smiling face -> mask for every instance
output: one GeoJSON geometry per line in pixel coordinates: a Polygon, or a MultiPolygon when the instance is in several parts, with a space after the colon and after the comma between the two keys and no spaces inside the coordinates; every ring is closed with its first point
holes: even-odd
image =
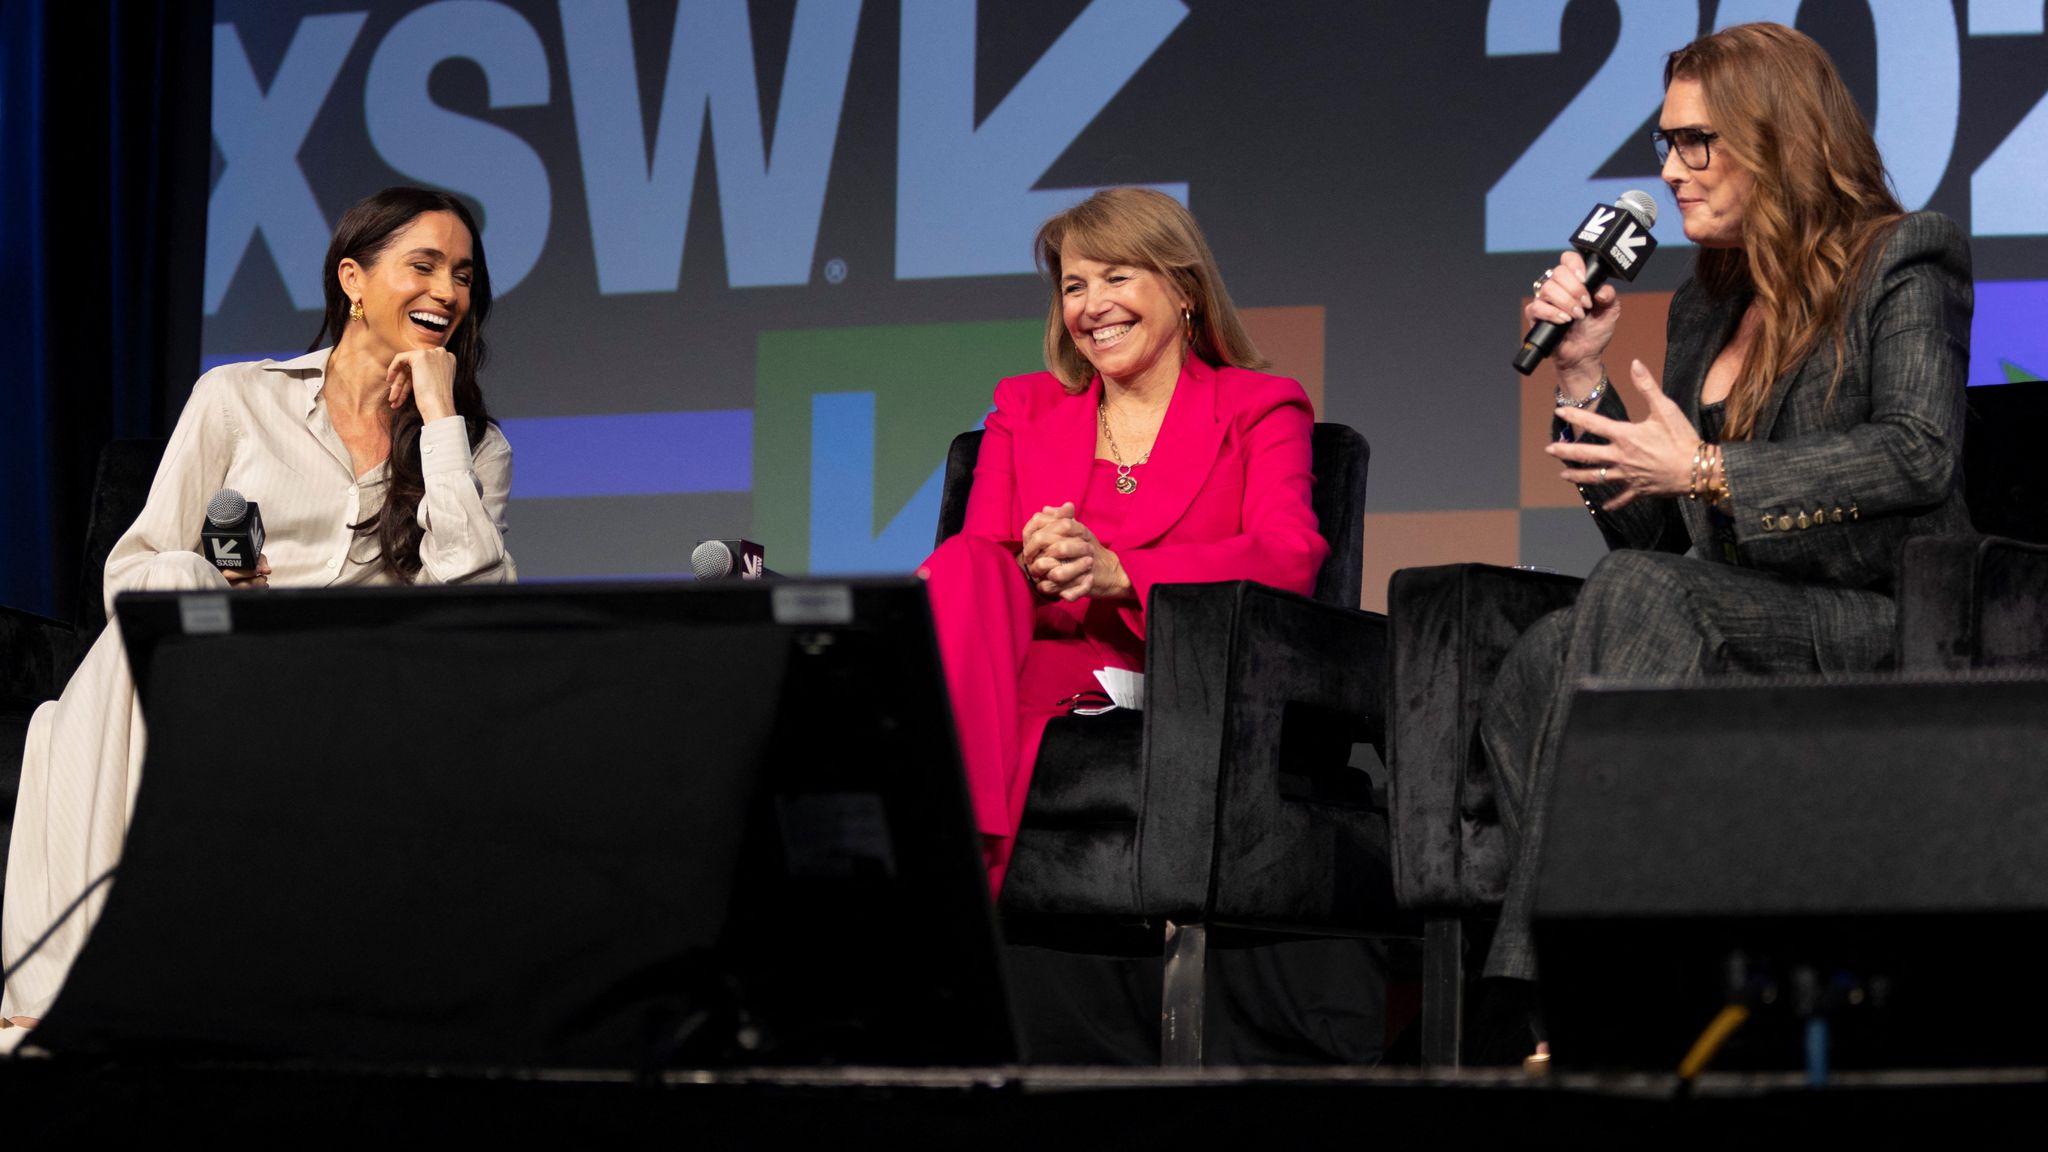
{"type": "Polygon", "coordinates": [[[1072,341],[1105,381],[1127,386],[1177,378],[1185,352],[1185,298],[1164,275],[1147,269],[1076,257],[1063,260],[1061,283],[1063,322],[1072,341]]]}
{"type": "Polygon", "coordinates": [[[344,292],[363,309],[363,319],[349,322],[368,339],[367,351],[382,361],[408,350],[445,346],[469,312],[473,269],[472,240],[468,229],[453,212],[435,211],[423,213],[395,234],[367,268],[352,259],[342,259],[336,271],[344,292]]]}
{"type": "MultiPolygon", "coordinates": [[[[1754,175],[1728,154],[1723,140],[1710,144],[1710,161],[1704,169],[1694,170],[1683,162],[1679,150],[1673,147],[1660,174],[1676,197],[1686,238],[1704,248],[1738,248],[1742,246],[1744,212],[1754,184],[1754,175]]],[[[1668,133],[1681,127],[1713,132],[1713,122],[1707,108],[1701,83],[1693,78],[1673,78],[1667,89],[1658,126],[1668,133]]]]}

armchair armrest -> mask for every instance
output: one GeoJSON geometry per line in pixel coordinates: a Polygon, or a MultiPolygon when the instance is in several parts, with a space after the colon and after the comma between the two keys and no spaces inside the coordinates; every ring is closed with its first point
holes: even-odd
{"type": "Polygon", "coordinates": [[[1394,888],[1401,907],[1417,911],[1477,909],[1497,905],[1504,896],[1509,861],[1477,735],[1480,709],[1508,651],[1537,619],[1576,600],[1581,579],[1480,563],[1397,570],[1389,585],[1388,760],[1394,888]]]}
{"type": "Polygon", "coordinates": [[[1999,537],[1950,536],[1912,538],[1905,545],[1899,590],[1898,649],[1901,670],[1914,673],[2021,665],[2048,665],[2048,567],[2048,547],[1999,537]]]}
{"type": "Polygon", "coordinates": [[[0,708],[27,709],[58,694],[75,663],[76,635],[72,625],[15,608],[0,606],[0,708]]]}
{"type": "Polygon", "coordinates": [[[1381,742],[1385,618],[1246,581],[1157,586],[1148,606],[1145,814],[1139,847],[1143,904],[1155,915],[1273,928],[1365,930],[1393,925],[1383,814],[1369,805],[1370,789],[1346,763],[1353,741],[1381,742]]]}

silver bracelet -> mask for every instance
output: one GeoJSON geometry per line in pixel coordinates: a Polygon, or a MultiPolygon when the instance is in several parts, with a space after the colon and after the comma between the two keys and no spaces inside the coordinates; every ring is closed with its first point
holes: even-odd
{"type": "Polygon", "coordinates": [[[1567,396],[1560,383],[1555,394],[1556,406],[1583,409],[1596,405],[1609,387],[1609,378],[1604,369],[1602,375],[1595,387],[1581,400],[1572,400],[1567,396]]]}

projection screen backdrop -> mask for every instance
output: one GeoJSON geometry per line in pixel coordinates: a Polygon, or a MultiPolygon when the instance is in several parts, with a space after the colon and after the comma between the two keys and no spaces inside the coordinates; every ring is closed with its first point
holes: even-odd
{"type": "Polygon", "coordinates": [[[1631,290],[1618,355],[1661,365],[1664,306],[1691,261],[1651,150],[1664,54],[1709,28],[1754,19],[1792,20],[1828,47],[1874,122],[1901,201],[1950,213],[1972,233],[1978,278],[1971,383],[2041,378],[2048,359],[2048,37],[2042,0],[1513,0],[1389,3],[1288,0],[441,0],[421,5],[218,0],[203,342],[208,364],[304,351],[319,323],[320,264],[332,223],[352,200],[393,182],[440,185],[478,204],[499,295],[484,386],[517,452],[509,543],[529,580],[678,575],[698,538],[748,534],[781,572],[904,572],[930,550],[945,445],[985,413],[997,377],[1035,370],[1047,296],[1028,247],[1039,221],[1106,184],[1155,185],[1192,207],[1275,369],[1302,379],[1325,418],[1356,426],[1373,443],[1365,602],[1378,607],[1394,567],[1473,559],[1585,572],[1602,548],[1589,519],[1540,451],[1548,416],[1548,371],[1526,383],[1509,368],[1521,294],[1591,204],[1642,187],[1660,199],[1659,254],[1631,290]]]}

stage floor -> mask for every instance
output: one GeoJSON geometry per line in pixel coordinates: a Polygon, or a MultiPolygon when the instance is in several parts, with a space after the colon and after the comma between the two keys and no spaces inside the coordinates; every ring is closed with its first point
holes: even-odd
{"type": "Polygon", "coordinates": [[[648,1078],[613,1072],[157,1065],[22,1058],[0,1061],[0,1112],[10,1137],[66,1143],[155,1132],[284,1137],[296,1143],[360,1142],[366,1135],[562,1143],[577,1147],[669,1137],[760,1145],[824,1137],[863,1145],[1023,1148],[1155,1147],[1167,1139],[1204,1147],[1347,1147],[1387,1137],[1445,1140],[1452,1148],[1496,1139],[1517,1146],[1747,1146],[1789,1138],[1873,1141],[1876,1147],[1937,1139],[1966,1146],[2038,1140],[2040,1107],[2048,1097],[2048,1068],[1844,1073],[1817,1090],[1796,1074],[1705,1074],[1688,1087],[1671,1075],[1473,1070],[1445,1073],[1389,1068],[1225,1068],[1189,1072],[1159,1069],[1015,1067],[970,1069],[788,1068],[674,1072],[648,1078]]]}

